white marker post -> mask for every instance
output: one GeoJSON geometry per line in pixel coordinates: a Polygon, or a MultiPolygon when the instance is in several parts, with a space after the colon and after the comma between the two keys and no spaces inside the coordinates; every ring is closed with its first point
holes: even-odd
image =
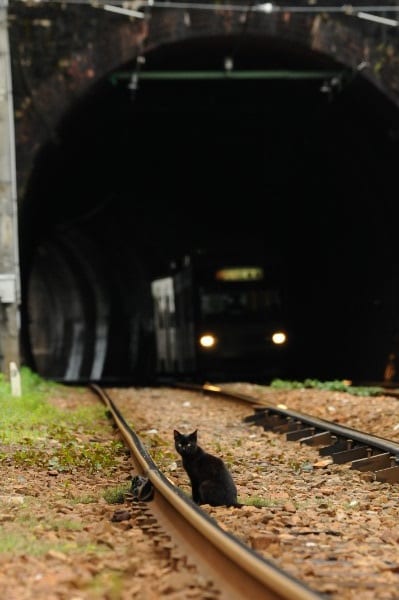
{"type": "Polygon", "coordinates": [[[16,396],[20,397],[22,395],[21,386],[21,381],[20,372],[15,362],[10,362],[10,374],[11,392],[12,396],[16,396]]]}

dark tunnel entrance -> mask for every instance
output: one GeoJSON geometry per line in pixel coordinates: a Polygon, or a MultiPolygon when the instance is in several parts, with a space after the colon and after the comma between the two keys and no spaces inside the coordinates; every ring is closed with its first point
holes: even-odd
{"type": "Polygon", "coordinates": [[[54,137],[40,151],[20,210],[20,234],[23,302],[22,309],[22,343],[25,362],[46,377],[70,381],[93,379],[107,381],[124,379],[137,384],[151,381],[155,364],[150,280],[165,273],[171,260],[195,248],[232,243],[243,248],[256,238],[264,253],[275,252],[283,259],[286,293],[296,333],[297,353],[290,376],[380,380],[388,353],[392,351],[397,326],[399,266],[394,242],[396,206],[392,192],[398,148],[398,109],[370,84],[359,69],[353,71],[307,49],[252,36],[194,39],[161,47],[147,54],[135,93],[128,87],[134,64],[126,65],[94,86],[63,118],[54,137]],[[195,71],[222,71],[230,58],[234,70],[275,70],[276,77],[195,79],[195,71]],[[144,76],[163,70],[191,72],[191,78],[156,80],[144,76]],[[325,76],[303,76],[325,70],[325,76]]]}

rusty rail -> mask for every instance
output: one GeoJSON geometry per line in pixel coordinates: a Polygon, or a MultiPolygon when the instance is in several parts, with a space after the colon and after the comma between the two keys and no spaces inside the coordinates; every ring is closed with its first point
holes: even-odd
{"type": "Polygon", "coordinates": [[[150,504],[154,516],[173,536],[181,547],[190,547],[189,552],[213,578],[221,592],[223,600],[246,600],[251,597],[261,600],[320,600],[321,596],[310,589],[305,585],[265,559],[224,530],[215,521],[180,490],[169,481],[158,469],[137,435],[128,425],[120,411],[105,390],[94,384],[91,388],[106,405],[132,454],[132,458],[139,474],[148,478],[155,488],[154,500],[150,504]]]}

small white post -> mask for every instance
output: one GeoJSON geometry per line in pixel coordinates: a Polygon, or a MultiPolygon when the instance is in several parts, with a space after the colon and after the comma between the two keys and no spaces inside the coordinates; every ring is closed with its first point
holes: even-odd
{"type": "Polygon", "coordinates": [[[9,369],[10,367],[10,372],[11,392],[12,396],[16,396],[20,397],[22,395],[21,386],[21,381],[20,372],[15,362],[10,362],[9,369]]]}

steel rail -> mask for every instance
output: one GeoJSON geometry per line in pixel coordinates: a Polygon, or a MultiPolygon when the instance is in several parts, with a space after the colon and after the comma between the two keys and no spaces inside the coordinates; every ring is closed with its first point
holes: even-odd
{"type": "Polygon", "coordinates": [[[299,421],[320,431],[329,431],[338,437],[349,439],[362,444],[377,447],[396,456],[399,461],[399,444],[395,442],[382,437],[376,436],[341,425],[304,413],[282,408],[263,399],[260,399],[230,390],[226,387],[210,384],[197,385],[195,384],[189,384],[184,383],[176,383],[174,387],[181,387],[184,389],[189,389],[216,394],[221,394],[226,397],[245,402],[252,406],[255,410],[260,412],[266,409],[275,414],[280,415],[284,418],[299,421]]]}
{"type": "Polygon", "coordinates": [[[129,427],[120,411],[104,389],[95,384],[90,384],[90,388],[97,394],[107,407],[132,454],[133,460],[140,473],[151,481],[155,490],[154,499],[151,505],[158,519],[162,523],[179,538],[183,548],[190,544],[190,554],[194,553],[219,585],[224,597],[229,600],[246,600],[251,597],[260,600],[319,600],[324,597],[313,591],[300,581],[281,570],[275,565],[265,559],[219,526],[215,521],[163,475],[158,469],[137,434],[129,427]]]}

